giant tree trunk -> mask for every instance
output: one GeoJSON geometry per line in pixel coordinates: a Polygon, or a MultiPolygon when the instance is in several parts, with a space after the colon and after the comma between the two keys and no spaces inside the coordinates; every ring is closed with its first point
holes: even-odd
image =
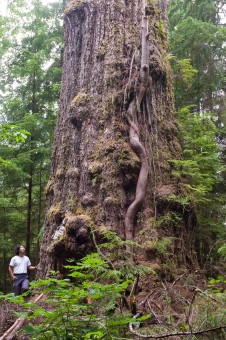
{"type": "MultiPolygon", "coordinates": [[[[90,228],[100,229],[104,227],[116,232],[123,239],[136,241],[147,245],[156,242],[157,237],[168,236],[177,237],[172,246],[176,260],[180,265],[192,261],[192,217],[190,213],[183,210],[179,203],[171,203],[170,196],[181,194],[181,188],[177,181],[171,174],[171,166],[168,160],[180,158],[181,149],[177,137],[178,132],[173,115],[172,77],[167,59],[166,1],[142,0],[72,0],[67,5],[64,18],[65,34],[65,45],[60,110],[56,127],[51,176],[47,189],[48,202],[43,242],[41,248],[41,259],[39,276],[48,274],[50,269],[61,269],[67,258],[80,258],[93,249],[90,237],[90,228]],[[169,211],[181,216],[180,227],[168,218],[168,224],[161,223],[162,228],[156,228],[156,221],[160,216],[169,215],[169,211]]],[[[153,256],[147,247],[139,251],[139,260],[145,261],[153,256]]],[[[128,246],[126,250],[129,258],[137,258],[138,250],[128,246]]]]}

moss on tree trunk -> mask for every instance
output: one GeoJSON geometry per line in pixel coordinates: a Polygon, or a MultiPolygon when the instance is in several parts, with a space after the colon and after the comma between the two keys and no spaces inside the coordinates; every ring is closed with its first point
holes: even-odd
{"type": "Polygon", "coordinates": [[[171,174],[171,166],[168,160],[180,158],[181,150],[177,136],[178,132],[174,117],[171,71],[167,60],[166,1],[123,0],[73,0],[68,3],[64,14],[65,43],[61,98],[53,151],[51,177],[47,187],[47,209],[44,234],[41,250],[41,259],[39,276],[48,274],[50,269],[60,269],[67,258],[80,258],[93,249],[89,231],[91,227],[97,228],[105,227],[115,232],[124,239],[136,240],[145,246],[141,251],[128,246],[128,251],[133,251],[136,261],[145,261],[158,255],[149,251],[148,244],[153,243],[161,236],[176,236],[177,240],[172,245],[175,256],[180,264],[193,263],[192,228],[191,215],[185,214],[181,205],[169,201],[170,194],[181,195],[181,186],[171,174]],[[173,220],[162,228],[156,228],[156,220],[162,216],[167,215],[171,211],[181,215],[181,226],[177,229],[173,220]]]}

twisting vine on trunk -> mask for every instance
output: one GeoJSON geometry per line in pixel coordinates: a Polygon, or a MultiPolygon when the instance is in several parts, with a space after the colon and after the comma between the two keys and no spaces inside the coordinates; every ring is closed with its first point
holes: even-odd
{"type": "MultiPolygon", "coordinates": [[[[136,187],[135,198],[127,210],[125,218],[125,232],[127,241],[133,241],[134,230],[134,226],[135,218],[143,202],[145,197],[147,181],[148,177],[148,165],[146,151],[144,146],[140,140],[139,134],[138,117],[139,110],[142,102],[145,96],[149,81],[149,68],[148,64],[149,54],[148,29],[148,18],[144,15],[142,21],[142,35],[141,39],[142,47],[141,60],[140,79],[140,83],[137,95],[135,97],[131,102],[127,111],[127,116],[129,124],[129,134],[130,144],[133,150],[139,158],[141,163],[140,171],[136,187]]],[[[133,249],[132,244],[127,244],[127,251],[130,255],[131,260],[133,256],[133,249]]],[[[144,0],[144,10],[146,5],[146,1],[144,0]]]]}

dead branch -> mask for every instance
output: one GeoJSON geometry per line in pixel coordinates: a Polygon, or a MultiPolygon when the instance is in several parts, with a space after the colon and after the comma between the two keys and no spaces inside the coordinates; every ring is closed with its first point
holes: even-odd
{"type": "Polygon", "coordinates": [[[159,310],[161,311],[163,309],[152,299],[151,298],[150,302],[155,305],[158,309],[159,310]]]}
{"type": "Polygon", "coordinates": [[[191,301],[189,307],[188,316],[187,314],[186,322],[188,323],[189,327],[190,331],[191,330],[190,319],[191,314],[193,305],[196,295],[198,291],[196,290],[195,290],[191,301]]]}
{"type": "MultiPolygon", "coordinates": [[[[135,331],[133,329],[133,323],[130,323],[129,326],[129,328],[132,334],[133,332],[133,335],[135,331]]],[[[141,313],[137,313],[136,316],[135,314],[133,318],[136,319],[142,316],[141,313]]]]}
{"type": "Polygon", "coordinates": [[[144,300],[139,303],[138,306],[141,306],[145,304],[150,297],[155,291],[156,289],[153,290],[153,291],[146,296],[144,300]]]}
{"type": "MultiPolygon", "coordinates": [[[[22,317],[19,317],[12,326],[4,333],[0,339],[1,340],[11,340],[15,334],[23,325],[26,318],[22,317]]],[[[43,294],[42,292],[33,302],[35,303],[39,301],[42,298],[43,294]]],[[[30,311],[29,315],[31,313],[30,311]]]]}
{"type": "Polygon", "coordinates": [[[177,283],[175,282],[177,282],[181,279],[186,275],[186,272],[182,274],[183,275],[178,276],[176,280],[172,283],[171,288],[177,283]]]}
{"type": "Polygon", "coordinates": [[[148,305],[148,306],[151,312],[154,316],[158,324],[162,324],[161,323],[158,318],[158,317],[151,306],[149,300],[147,301],[148,305]]]}
{"type": "Polygon", "coordinates": [[[136,293],[138,285],[139,279],[139,274],[134,281],[133,284],[129,297],[129,303],[131,312],[134,314],[136,313],[136,307],[137,309],[136,302],[136,293]]]}
{"type": "Polygon", "coordinates": [[[218,304],[219,304],[219,301],[214,298],[210,295],[198,288],[196,288],[196,291],[201,294],[205,296],[206,298],[210,299],[218,304]]]}
{"type": "Polygon", "coordinates": [[[142,334],[138,332],[133,330],[133,326],[131,322],[130,327],[130,331],[135,335],[141,338],[152,339],[161,339],[176,336],[184,336],[193,335],[197,335],[214,332],[220,330],[226,329],[226,325],[221,326],[207,329],[205,330],[194,331],[186,332],[180,332],[170,333],[162,335],[154,336],[142,334]]]}

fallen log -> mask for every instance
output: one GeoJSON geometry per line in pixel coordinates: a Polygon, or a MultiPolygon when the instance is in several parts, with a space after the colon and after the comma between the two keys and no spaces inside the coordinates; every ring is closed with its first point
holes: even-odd
{"type": "MultiPolygon", "coordinates": [[[[0,338],[0,340],[11,340],[16,333],[23,325],[26,318],[22,317],[19,317],[14,323],[0,338]]],[[[37,302],[42,298],[43,294],[42,292],[34,301],[31,301],[35,303],[37,302]]]]}

